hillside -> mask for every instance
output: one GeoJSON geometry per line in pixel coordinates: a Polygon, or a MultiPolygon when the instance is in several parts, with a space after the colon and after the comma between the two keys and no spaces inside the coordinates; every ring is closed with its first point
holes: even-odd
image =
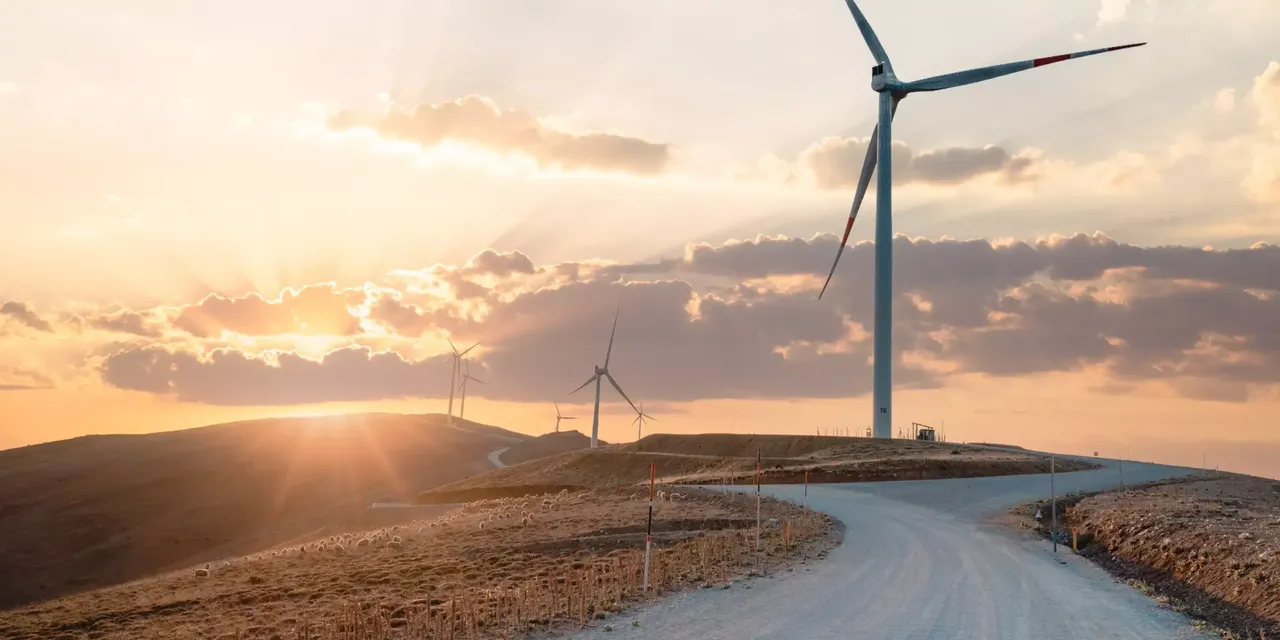
{"type": "MultiPolygon", "coordinates": [[[[500,455],[500,461],[507,465],[514,465],[536,459],[563,454],[572,451],[587,449],[590,445],[590,438],[575,430],[549,433],[514,444],[500,455]]],[[[610,443],[599,441],[602,446],[610,443]]]]}
{"type": "MultiPolygon", "coordinates": [[[[708,434],[689,435],[655,434],[634,443],[571,452],[518,464],[454,482],[420,494],[418,500],[426,505],[583,488],[618,487],[646,481],[652,464],[660,483],[707,484],[754,482],[757,449],[761,454],[764,483],[802,483],[807,473],[811,482],[850,482],[986,476],[1049,472],[1049,458],[1041,454],[921,441],[811,436],[708,434]]],[[[1057,465],[1060,472],[1091,468],[1089,464],[1061,459],[1057,465]]]]}
{"type": "Polygon", "coordinates": [[[489,470],[488,452],[526,440],[528,436],[460,419],[448,427],[441,415],[366,414],[362,415],[250,421],[144,435],[98,435],[2,451],[0,455],[0,591],[0,609],[74,592],[127,581],[170,569],[251,552],[309,534],[364,524],[369,502],[408,502],[418,491],[489,470]]]}

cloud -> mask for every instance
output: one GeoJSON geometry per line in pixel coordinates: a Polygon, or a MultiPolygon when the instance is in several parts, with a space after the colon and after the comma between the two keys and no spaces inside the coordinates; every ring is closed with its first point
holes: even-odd
{"type": "MultiPolygon", "coordinates": [[[[900,184],[958,184],[984,177],[995,177],[1007,183],[1015,184],[1036,179],[1040,156],[1030,151],[1012,154],[999,146],[942,148],[916,153],[904,143],[895,140],[893,147],[893,167],[895,181],[900,184]]],[[[739,179],[763,180],[786,184],[799,182],[808,183],[820,189],[846,189],[856,186],[870,139],[827,137],[803,150],[793,163],[771,155],[763,157],[754,168],[737,172],[739,179]]]]}
{"type": "MultiPolygon", "coordinates": [[[[954,147],[915,153],[903,143],[895,141],[893,156],[895,180],[904,183],[957,184],[983,175],[996,174],[1010,182],[1017,182],[1028,178],[1033,164],[1032,158],[1012,155],[1003,148],[990,145],[980,148],[954,147]]],[[[870,139],[828,137],[800,153],[799,163],[810,172],[817,186],[828,189],[856,186],[870,139]]]]}
{"type": "Polygon", "coordinates": [[[1280,62],[1272,62],[1255,80],[1250,94],[1258,115],[1258,136],[1252,150],[1252,160],[1249,170],[1241,184],[1243,191],[1248,198],[1259,203],[1271,205],[1280,204],[1280,62]]]}
{"type": "Polygon", "coordinates": [[[527,111],[500,108],[492,99],[481,96],[469,96],[458,100],[435,104],[423,104],[407,109],[392,105],[382,114],[372,114],[343,110],[332,115],[327,123],[330,129],[340,131],[361,127],[371,129],[384,139],[418,143],[426,147],[432,147],[444,141],[454,141],[501,153],[516,153],[532,158],[541,166],[566,170],[595,170],[648,176],[663,173],[671,162],[671,148],[668,144],[652,142],[636,137],[600,132],[574,133],[558,130],[544,124],[527,111]]]}
{"type": "Polygon", "coordinates": [[[1098,26],[1116,23],[1122,21],[1127,14],[1132,0],[1102,0],[1097,19],[1098,26]]]}
{"type": "Polygon", "coordinates": [[[352,314],[350,307],[362,303],[365,296],[362,290],[339,291],[331,282],[306,286],[300,289],[287,289],[274,299],[268,299],[257,293],[252,293],[238,297],[228,297],[212,294],[195,304],[182,308],[173,322],[174,327],[198,337],[213,337],[225,330],[251,336],[292,334],[297,335],[326,335],[349,336],[360,332],[359,319],[352,314]]]}
{"type": "Polygon", "coordinates": [[[103,380],[118,388],[173,396],[180,400],[220,405],[267,405],[369,400],[419,396],[428,385],[448,376],[451,360],[446,356],[411,362],[392,352],[377,352],[358,346],[335,350],[317,361],[286,352],[274,352],[255,357],[230,349],[219,349],[203,355],[150,346],[119,352],[108,357],[102,365],[103,380]]]}
{"type": "MultiPolygon", "coordinates": [[[[638,264],[574,263],[538,265],[522,253],[484,252],[464,265],[395,272],[384,282],[352,290],[316,284],[317,300],[340,300],[359,311],[361,324],[331,321],[330,330],[354,343],[320,357],[275,350],[248,351],[136,344],[115,348],[101,363],[102,378],[113,386],[217,404],[270,404],[442,396],[448,383],[448,359],[439,353],[424,357],[420,335],[450,336],[455,342],[483,341],[474,354],[473,373],[489,382],[476,395],[502,400],[539,402],[559,398],[586,379],[603,358],[614,310],[623,307],[610,368],[634,400],[673,402],[709,398],[830,398],[870,392],[873,244],[851,246],[827,296],[814,298],[837,241],[828,234],[806,239],[775,237],[691,246],[678,258],[638,264]],[[469,281],[473,288],[455,287],[449,280],[469,281]]],[[[1190,398],[1241,401],[1280,385],[1280,247],[1262,244],[1246,249],[1220,251],[1187,247],[1143,247],[1117,242],[1099,234],[1081,234],[1029,242],[895,239],[895,384],[902,388],[937,388],[954,375],[1019,376],[1062,371],[1092,372],[1098,391],[1162,384],[1167,392],[1190,398]]],[[[338,306],[288,307],[289,293],[274,300],[243,295],[249,306],[198,304],[204,314],[219,308],[220,327],[236,321],[245,330],[276,326],[293,331],[307,308],[337,313],[338,306]]]]}
{"type": "Polygon", "coordinates": [[[16,83],[4,81],[0,81],[0,96],[17,94],[21,92],[21,87],[16,83]]]}
{"type": "Polygon", "coordinates": [[[16,391],[46,389],[54,386],[54,381],[39,371],[18,367],[0,368],[0,391],[16,391]]]}
{"type": "Polygon", "coordinates": [[[26,303],[15,301],[8,301],[0,305],[0,321],[7,319],[21,325],[44,332],[52,332],[53,328],[49,322],[43,319],[26,303]]]}
{"type": "Polygon", "coordinates": [[[143,337],[159,337],[162,332],[162,328],[157,321],[148,314],[141,313],[131,310],[126,309],[110,313],[92,314],[79,319],[87,326],[104,331],[131,334],[143,337]]]}

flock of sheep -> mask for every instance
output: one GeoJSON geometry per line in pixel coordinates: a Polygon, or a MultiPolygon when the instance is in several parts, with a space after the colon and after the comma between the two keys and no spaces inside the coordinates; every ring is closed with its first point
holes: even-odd
{"type": "Polygon", "coordinates": [[[366,531],[332,535],[325,539],[276,549],[216,563],[208,563],[194,571],[197,577],[207,577],[216,569],[228,569],[234,564],[258,562],[276,558],[322,554],[342,554],[359,550],[387,549],[393,551],[400,550],[416,529],[416,535],[428,535],[434,530],[447,530],[474,522],[480,530],[508,523],[514,524],[518,517],[520,527],[532,526],[544,514],[556,509],[581,503],[590,492],[571,493],[566,489],[538,500],[532,497],[487,499],[466,503],[448,514],[431,520],[415,520],[410,523],[366,531]]]}

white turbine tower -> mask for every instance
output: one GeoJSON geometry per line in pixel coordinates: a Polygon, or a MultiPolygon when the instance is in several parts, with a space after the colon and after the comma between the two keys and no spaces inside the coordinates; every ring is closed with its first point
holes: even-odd
{"type": "Polygon", "coordinates": [[[631,406],[635,411],[640,412],[619,385],[608,370],[608,366],[617,325],[618,312],[616,312],[612,330],[603,366],[594,366],[594,375],[576,389],[570,392],[570,396],[595,381],[595,399],[590,447],[594,448],[598,447],[598,434],[600,403],[601,380],[606,378],[615,389],[631,406]]]}
{"type": "Polygon", "coordinates": [[[907,82],[898,79],[888,56],[874,31],[854,0],[845,1],[875,61],[872,71],[872,89],[879,94],[878,124],[873,130],[844,233],[830,272],[819,298],[830,283],[872,176],[877,169],[875,237],[873,381],[873,434],[879,438],[892,438],[891,404],[892,250],[893,236],[891,214],[891,178],[892,121],[900,102],[909,94],[955,88],[1067,60],[1140,46],[1146,43],[1131,44],[1021,61],[963,71],[907,82]]]}
{"type": "Polygon", "coordinates": [[[560,422],[563,420],[569,420],[578,419],[575,417],[562,415],[558,407],[558,403],[553,403],[555,407],[556,411],[556,424],[555,431],[557,434],[560,430],[560,422]]]}
{"type": "Polygon", "coordinates": [[[633,424],[637,425],[637,441],[641,440],[643,427],[646,420],[656,421],[657,420],[643,411],[643,401],[641,401],[638,409],[636,418],[633,420],[633,424]]]}
{"type": "Polygon", "coordinates": [[[467,396],[468,381],[474,381],[485,385],[485,382],[469,373],[469,360],[465,359],[462,360],[463,366],[463,372],[461,382],[459,386],[461,393],[461,400],[459,418],[465,418],[465,403],[467,396]]]}
{"type": "Polygon", "coordinates": [[[463,351],[459,352],[455,345],[449,340],[448,342],[451,348],[453,361],[452,364],[449,397],[447,424],[453,424],[453,415],[452,411],[455,391],[458,385],[457,378],[460,371],[460,360],[480,343],[477,342],[463,351]]]}

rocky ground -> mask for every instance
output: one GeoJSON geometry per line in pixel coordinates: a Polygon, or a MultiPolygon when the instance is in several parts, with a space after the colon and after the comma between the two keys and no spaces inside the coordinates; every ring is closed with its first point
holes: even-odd
{"type": "MultiPolygon", "coordinates": [[[[1121,578],[1129,581],[1168,606],[1185,612],[1233,638],[1280,638],[1280,482],[1247,476],[1216,474],[1114,492],[1066,497],[1059,503],[1063,544],[1070,544],[1070,531],[1075,531],[1080,552],[1121,578]]],[[[1049,510],[1048,503],[1021,506],[1016,512],[1026,521],[1037,507],[1043,510],[1047,529],[1049,510]]]]}

